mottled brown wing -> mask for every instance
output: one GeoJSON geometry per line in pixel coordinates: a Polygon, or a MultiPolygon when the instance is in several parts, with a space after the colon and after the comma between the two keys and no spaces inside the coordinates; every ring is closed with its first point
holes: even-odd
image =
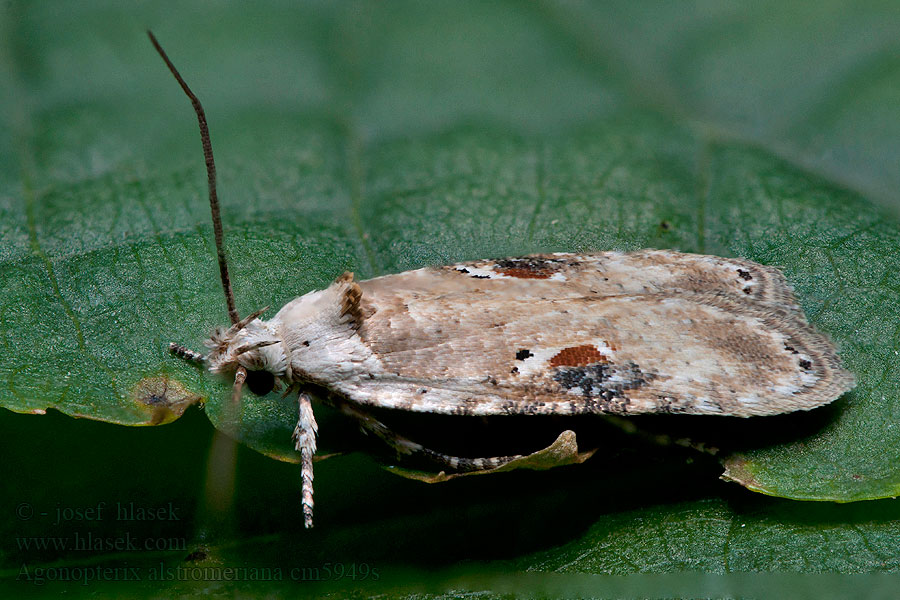
{"type": "Polygon", "coordinates": [[[568,253],[540,254],[514,258],[473,261],[434,268],[427,268],[361,282],[370,298],[376,301],[381,297],[390,298],[400,293],[414,294],[419,297],[457,292],[463,287],[480,297],[492,296],[530,298],[572,298],[654,293],[696,293],[724,295],[738,302],[752,302],[775,305],[789,311],[799,312],[791,289],[778,269],[745,260],[661,250],[642,250],[630,253],[610,252],[582,254],[568,253]]]}
{"type": "MultiPolygon", "coordinates": [[[[675,293],[655,290],[665,273],[663,268],[642,293],[628,292],[633,283],[624,276],[615,280],[618,292],[569,296],[571,285],[554,288],[546,278],[539,294],[523,291],[524,276],[470,282],[445,269],[438,274],[411,272],[360,283],[364,318],[358,334],[378,359],[379,366],[367,375],[333,383],[330,387],[359,403],[416,411],[470,415],[521,414],[636,413],[671,412],[744,416],[774,414],[813,408],[828,403],[853,386],[853,376],[842,368],[829,340],[809,327],[793,304],[748,299],[744,292],[695,293],[683,288],[698,280],[689,276],[675,293]],[[420,287],[421,277],[437,280],[432,289],[420,287]]],[[[565,256],[567,266],[600,259],[604,273],[611,274],[609,260],[652,260],[658,253],[649,252],[626,255],[565,256]]],[[[778,279],[777,272],[757,266],[758,271],[748,271],[762,290],[778,279]]],[[[557,271],[587,287],[591,277],[583,268],[557,271]]],[[[793,299],[782,279],[779,293],[764,292],[763,298],[793,299]]]]}

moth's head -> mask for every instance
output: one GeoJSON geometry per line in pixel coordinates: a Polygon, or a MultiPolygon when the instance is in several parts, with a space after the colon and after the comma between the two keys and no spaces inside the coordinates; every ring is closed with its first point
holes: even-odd
{"type": "Polygon", "coordinates": [[[215,373],[231,373],[243,366],[249,373],[260,371],[268,372],[277,377],[283,376],[286,368],[286,358],[280,338],[268,323],[257,318],[260,313],[258,312],[228,328],[217,328],[204,344],[210,350],[204,358],[209,370],[215,373]]]}

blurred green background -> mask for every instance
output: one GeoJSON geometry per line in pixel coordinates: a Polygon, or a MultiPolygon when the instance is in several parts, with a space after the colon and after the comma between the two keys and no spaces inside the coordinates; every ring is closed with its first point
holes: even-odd
{"type": "MultiPolygon", "coordinates": [[[[144,35],[151,27],[206,107],[217,157],[221,198],[239,311],[278,306],[350,269],[363,278],[452,261],[544,251],[667,248],[748,258],[783,268],[811,322],[834,338],[860,386],[827,410],[766,420],[643,420],[650,429],[688,434],[721,445],[730,474],[749,487],[787,498],[854,500],[895,496],[900,486],[897,365],[900,348],[897,190],[900,185],[900,9],[894,2],[733,2],[173,3],[6,3],[0,16],[0,405],[0,535],[0,584],[13,594],[168,597],[179,594],[452,597],[470,590],[485,598],[530,591],[548,596],[585,595],[605,589],[645,595],[748,595],[813,589],[818,596],[893,586],[893,578],[804,579],[802,574],[890,574],[900,569],[900,509],[893,499],[840,504],[771,498],[719,480],[720,463],[682,449],[652,447],[595,423],[605,450],[581,467],[465,479],[431,486],[395,477],[365,454],[347,454],[316,465],[317,529],[302,531],[297,467],[227,443],[216,431],[229,385],[166,356],[169,340],[198,348],[211,328],[227,320],[214,262],[202,159],[193,112],[144,35]],[[207,400],[164,427],[128,427],[90,420],[139,425],[151,420],[147,380],[155,380],[153,403],[200,395],[207,400]],[[169,509],[162,521],[116,520],[115,505],[169,509]],[[125,538],[153,548],[73,548],[89,534],[109,546],[125,538]],[[98,573],[108,581],[36,583],[38,568],[50,579],[98,573]],[[230,508],[212,490],[229,488],[236,490],[230,508]],[[226,567],[247,567],[232,578],[214,576],[226,567]]],[[[240,435],[248,445],[284,458],[293,426],[290,401],[247,396],[240,435]]],[[[364,443],[345,422],[321,410],[323,448],[344,451],[364,443]]],[[[452,437],[454,424],[436,424],[452,437]]]]}

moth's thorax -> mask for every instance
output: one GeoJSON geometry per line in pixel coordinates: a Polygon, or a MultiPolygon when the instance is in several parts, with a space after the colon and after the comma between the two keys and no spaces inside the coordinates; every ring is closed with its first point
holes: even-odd
{"type": "Polygon", "coordinates": [[[327,384],[334,381],[359,376],[375,358],[369,348],[360,341],[358,330],[362,321],[359,305],[359,286],[349,275],[339,279],[326,289],[309,293],[288,302],[266,325],[278,334],[286,358],[284,377],[291,382],[308,381],[327,384]]]}

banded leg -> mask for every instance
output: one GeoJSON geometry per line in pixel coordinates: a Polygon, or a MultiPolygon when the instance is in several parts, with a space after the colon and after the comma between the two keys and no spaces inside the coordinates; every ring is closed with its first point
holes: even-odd
{"type": "Polygon", "coordinates": [[[627,434],[635,436],[648,442],[660,446],[678,446],[691,449],[712,456],[717,456],[720,450],[714,446],[710,446],[702,442],[696,442],[688,438],[674,438],[666,434],[658,434],[650,432],[640,428],[629,419],[613,415],[603,415],[604,420],[627,434]]]}
{"type": "Polygon", "coordinates": [[[202,363],[205,361],[205,356],[197,352],[187,348],[179,344],[173,342],[168,345],[169,352],[174,355],[191,362],[202,363]]]}
{"type": "Polygon", "coordinates": [[[400,455],[405,456],[422,455],[432,461],[456,471],[467,472],[486,470],[496,468],[522,457],[522,455],[471,458],[454,456],[438,452],[425,447],[396,433],[374,417],[357,406],[345,401],[339,400],[335,403],[341,411],[357,420],[363,429],[374,434],[390,446],[400,455]]]}
{"type": "Polygon", "coordinates": [[[313,525],[313,481],[314,477],[313,468],[313,456],[317,450],[316,445],[317,425],[312,408],[310,396],[304,392],[300,392],[298,396],[298,421],[293,433],[296,449],[301,455],[301,474],[302,486],[301,491],[304,526],[310,529],[313,525]]]}

